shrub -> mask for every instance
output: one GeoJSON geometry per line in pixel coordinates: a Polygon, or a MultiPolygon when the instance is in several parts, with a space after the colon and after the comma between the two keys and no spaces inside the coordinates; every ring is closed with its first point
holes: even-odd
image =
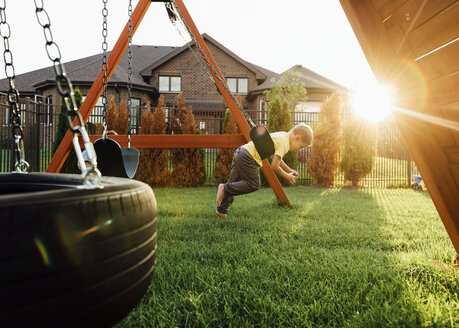
{"type": "MultiPolygon", "coordinates": [[[[168,150],[160,148],[158,149],[140,149],[140,159],[138,169],[135,178],[152,186],[156,186],[161,187],[165,186],[170,182],[171,174],[167,167],[169,158],[168,157],[168,150]]],[[[141,123],[140,134],[165,134],[167,126],[164,99],[162,95],[158,102],[158,106],[153,114],[150,107],[150,103],[147,103],[147,107],[142,116],[141,123]]]]}
{"type": "MultiPolygon", "coordinates": [[[[172,172],[172,177],[173,185],[187,187],[201,186],[205,183],[206,175],[202,157],[199,149],[188,148],[188,149],[171,149],[172,172]]],[[[171,126],[174,134],[196,134],[196,126],[191,106],[187,109],[185,105],[185,100],[181,94],[178,97],[178,106],[177,115],[172,112],[171,119],[171,126]]]]}
{"type": "Polygon", "coordinates": [[[340,163],[339,158],[339,154],[342,137],[342,115],[345,103],[344,96],[338,93],[333,93],[324,103],[321,108],[321,122],[314,132],[314,142],[311,151],[311,158],[308,160],[307,167],[309,173],[313,179],[313,184],[320,186],[329,187],[333,186],[335,177],[335,172],[340,163]]]}
{"type": "Polygon", "coordinates": [[[344,174],[345,180],[352,182],[353,187],[357,187],[360,180],[370,173],[373,167],[375,150],[375,140],[371,126],[368,122],[351,117],[347,123],[343,133],[344,143],[344,149],[340,167],[344,174]]]}
{"type": "MultiPolygon", "coordinates": [[[[229,176],[231,166],[234,152],[236,148],[219,148],[217,157],[216,166],[214,173],[214,176],[219,183],[223,183],[227,181],[229,176]]],[[[240,132],[235,119],[228,109],[225,114],[223,125],[223,134],[239,134],[240,132]]]]}
{"type": "MultiPolygon", "coordinates": [[[[62,98],[57,123],[57,128],[56,130],[52,148],[52,154],[54,155],[63,139],[68,129],[69,129],[68,122],[66,115],[66,107],[64,102],[62,98]]],[[[71,173],[75,174],[80,172],[77,162],[77,158],[72,143],[71,147],[70,152],[62,167],[60,171],[62,173],[71,173]]],[[[79,89],[75,87],[74,94],[76,105],[78,109],[81,107],[82,101],[82,95],[79,89]]]]}
{"type": "Polygon", "coordinates": [[[113,95],[110,95],[109,100],[109,105],[107,109],[107,131],[114,131],[119,134],[123,135],[127,134],[128,125],[127,104],[125,101],[121,102],[119,106],[116,106],[113,95]]]}
{"type": "MultiPolygon", "coordinates": [[[[288,108],[288,101],[283,100],[279,97],[275,97],[267,106],[268,110],[268,129],[270,133],[274,132],[283,131],[288,132],[292,127],[290,115],[288,108]]],[[[296,170],[298,166],[298,156],[296,152],[290,151],[283,157],[284,162],[292,169],[296,170]]],[[[266,179],[262,173],[262,183],[265,185],[266,179]]],[[[285,180],[284,182],[285,185],[289,185],[285,180]]]]}

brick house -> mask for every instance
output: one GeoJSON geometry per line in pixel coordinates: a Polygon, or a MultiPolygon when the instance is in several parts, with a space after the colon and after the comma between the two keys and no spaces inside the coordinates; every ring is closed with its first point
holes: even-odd
{"type": "MultiPolygon", "coordinates": [[[[198,126],[205,133],[221,133],[221,122],[226,106],[214,83],[190,50],[190,44],[181,47],[133,45],[132,105],[143,109],[148,101],[155,107],[160,94],[164,95],[167,107],[171,109],[177,105],[177,94],[182,93],[188,106],[192,106],[198,126]]],[[[208,35],[203,33],[203,37],[233,92],[242,97],[243,106],[249,111],[264,111],[264,100],[263,91],[269,89],[281,75],[246,61],[242,59],[208,35]]],[[[22,74],[16,76],[15,83],[22,97],[30,97],[34,100],[49,104],[60,104],[60,97],[54,84],[54,70],[52,66],[22,74]]],[[[323,100],[336,90],[347,91],[344,87],[324,77],[298,65],[290,68],[299,73],[308,91],[308,100],[305,110],[318,111],[323,100]]],[[[100,71],[102,63],[102,54],[92,56],[65,63],[67,74],[75,87],[79,88],[84,97],[100,71]]],[[[117,104],[127,99],[127,58],[125,54],[118,65],[108,84],[107,94],[113,96],[117,104]]],[[[89,122],[100,121],[101,108],[96,105],[89,122]]],[[[3,78],[0,82],[0,92],[6,92],[8,88],[8,80],[3,78]]],[[[136,113],[133,124],[138,126],[140,119],[140,111],[136,113]]]]}

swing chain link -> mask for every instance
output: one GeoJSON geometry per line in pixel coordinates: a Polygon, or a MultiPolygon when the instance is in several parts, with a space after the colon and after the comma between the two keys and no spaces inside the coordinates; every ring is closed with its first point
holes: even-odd
{"type": "Polygon", "coordinates": [[[131,112],[132,100],[131,96],[132,90],[132,83],[131,79],[132,75],[132,57],[133,59],[132,50],[132,2],[133,1],[129,0],[128,11],[129,20],[128,21],[128,29],[129,33],[127,53],[128,55],[128,83],[127,87],[128,95],[127,107],[128,121],[127,136],[128,134],[128,146],[130,149],[131,126],[131,112]]]}
{"type": "Polygon", "coordinates": [[[51,23],[47,11],[44,9],[43,0],[34,0],[36,16],[38,23],[42,26],[46,42],[45,47],[48,57],[54,64],[55,80],[58,92],[63,99],[66,110],[66,115],[69,127],[73,134],[72,140],[77,158],[80,167],[82,179],[87,188],[100,188],[99,182],[101,174],[97,167],[97,159],[95,150],[84,127],[83,119],[78,110],[74,96],[74,92],[72,84],[66,74],[64,66],[61,62],[61,55],[59,47],[53,40],[53,36],[51,30],[51,23]],[[89,167],[87,167],[79,144],[78,135],[82,136],[84,143],[84,148],[88,154],[89,167]],[[73,120],[77,117],[77,125],[73,125],[73,120]],[[62,84],[64,84],[68,87],[65,90],[62,84]],[[95,179],[90,177],[96,177],[95,179]]]}
{"type": "MultiPolygon", "coordinates": [[[[200,54],[202,60],[206,62],[207,67],[209,67],[214,75],[216,77],[227,93],[238,107],[246,119],[251,125],[252,127],[256,126],[249,114],[245,110],[243,107],[237,100],[229,88],[226,83],[220,76],[214,66],[210,61],[189,27],[186,22],[183,16],[174,0],[170,0],[176,13],[178,13],[181,22],[187,31],[200,54]]],[[[166,7],[168,4],[166,2],[166,7]]],[[[170,20],[174,23],[172,19],[170,20]]]]}
{"type": "Polygon", "coordinates": [[[108,85],[107,70],[108,66],[107,61],[107,55],[108,45],[107,41],[108,31],[108,22],[107,24],[108,10],[106,6],[108,1],[109,0],[102,0],[103,4],[102,14],[103,16],[103,27],[102,32],[103,40],[102,44],[103,56],[102,68],[103,72],[102,81],[103,86],[102,99],[103,110],[102,114],[103,124],[103,128],[104,128],[102,137],[105,139],[107,134],[107,83],[108,85]]]}
{"type": "Polygon", "coordinates": [[[13,63],[13,56],[11,50],[10,51],[9,39],[11,35],[11,29],[9,24],[6,20],[6,1],[4,0],[0,3],[0,35],[3,39],[4,47],[4,51],[3,55],[5,66],[5,72],[9,82],[9,89],[7,93],[8,102],[11,113],[12,134],[14,138],[15,169],[14,172],[27,173],[29,166],[28,162],[25,160],[25,156],[23,136],[23,132],[21,126],[21,117],[20,108],[18,104],[19,100],[19,93],[15,87],[14,81],[15,77],[15,69],[13,63]]]}

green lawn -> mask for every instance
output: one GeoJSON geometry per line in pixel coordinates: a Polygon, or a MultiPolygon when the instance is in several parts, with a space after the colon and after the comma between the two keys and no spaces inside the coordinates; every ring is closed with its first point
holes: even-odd
{"type": "Polygon", "coordinates": [[[214,215],[216,188],[186,189],[155,189],[159,210],[158,264],[149,289],[139,305],[118,327],[356,327],[459,327],[459,271],[453,268],[454,250],[440,219],[428,194],[405,189],[375,190],[321,189],[296,187],[286,189],[293,206],[289,208],[278,207],[271,189],[264,189],[249,195],[237,197],[227,219],[222,220],[214,215]],[[447,268],[431,265],[433,259],[447,263],[447,268]]]}

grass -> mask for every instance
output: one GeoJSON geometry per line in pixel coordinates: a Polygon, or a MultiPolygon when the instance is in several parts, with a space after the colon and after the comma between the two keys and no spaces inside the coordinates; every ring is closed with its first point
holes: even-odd
{"type": "Polygon", "coordinates": [[[263,189],[253,194],[237,197],[227,219],[223,220],[214,215],[215,188],[187,189],[155,189],[159,212],[158,262],[151,285],[142,301],[118,327],[457,327],[459,323],[459,274],[452,264],[455,252],[432,202],[427,194],[408,190],[370,190],[318,189],[297,187],[286,189],[293,206],[288,208],[278,206],[270,189],[263,189]],[[432,258],[447,263],[447,268],[431,265],[432,258]]]}

